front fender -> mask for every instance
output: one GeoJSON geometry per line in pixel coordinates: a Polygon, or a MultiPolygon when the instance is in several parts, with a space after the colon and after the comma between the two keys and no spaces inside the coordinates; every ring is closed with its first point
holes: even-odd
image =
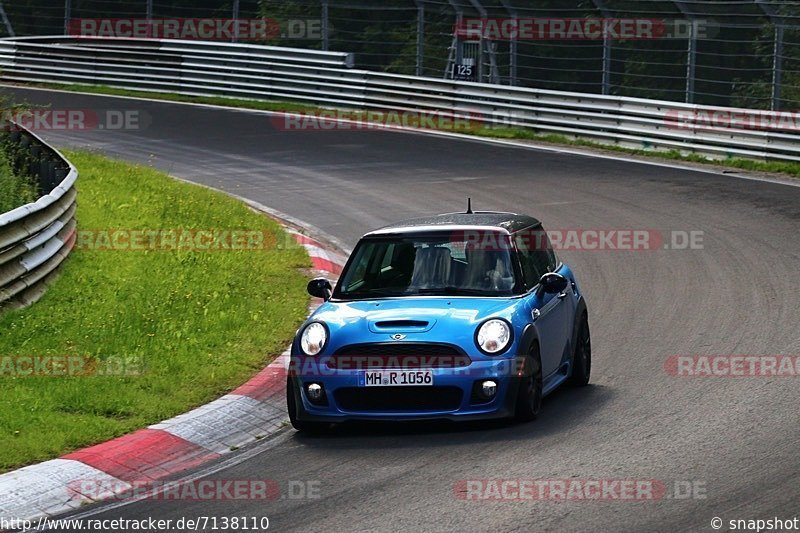
{"type": "Polygon", "coordinates": [[[514,362],[514,366],[510,370],[512,383],[516,383],[509,390],[506,396],[506,406],[510,413],[515,411],[519,388],[520,369],[524,368],[524,360],[534,343],[539,343],[539,333],[535,325],[529,323],[524,328],[521,336],[514,362]]]}
{"type": "Polygon", "coordinates": [[[571,357],[574,357],[575,348],[577,345],[577,337],[581,321],[584,315],[586,315],[588,321],[588,309],[582,294],[577,302],[571,338],[572,353],[571,357]]]}
{"type": "Polygon", "coordinates": [[[529,353],[530,349],[534,342],[539,342],[539,333],[534,324],[529,323],[524,327],[519,346],[517,356],[518,360],[520,356],[525,356],[529,353]]]}

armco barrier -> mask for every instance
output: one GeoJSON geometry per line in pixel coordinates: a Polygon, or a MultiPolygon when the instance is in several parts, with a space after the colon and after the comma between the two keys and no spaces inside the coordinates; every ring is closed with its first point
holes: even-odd
{"type": "Polygon", "coordinates": [[[35,135],[16,125],[9,135],[15,165],[38,178],[41,189],[44,195],[36,201],[0,215],[0,309],[28,305],[39,299],[54,275],[73,247],[76,228],[76,194],[75,184],[78,174],[75,168],[55,150],[35,135]]]}
{"type": "Polygon", "coordinates": [[[0,39],[0,79],[15,82],[28,82],[100,84],[130,89],[197,95],[297,101],[329,106],[414,112],[425,111],[468,116],[490,125],[515,126],[628,147],[692,152],[716,158],[739,157],[800,162],[800,114],[703,106],[664,101],[554,91],[400,75],[353,69],[351,54],[255,45],[192,41],[105,38],[37,37],[0,39]]]}

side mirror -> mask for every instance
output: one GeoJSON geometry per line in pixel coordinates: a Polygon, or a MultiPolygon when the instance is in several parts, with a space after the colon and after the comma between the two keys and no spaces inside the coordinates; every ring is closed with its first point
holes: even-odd
{"type": "Polygon", "coordinates": [[[554,272],[550,272],[545,274],[540,278],[539,283],[541,288],[541,292],[549,294],[559,293],[567,288],[569,281],[563,276],[554,272]]]}
{"type": "Polygon", "coordinates": [[[307,286],[307,290],[310,295],[314,297],[321,298],[326,301],[331,298],[332,290],[331,283],[325,278],[320,277],[310,280],[307,286]]]}

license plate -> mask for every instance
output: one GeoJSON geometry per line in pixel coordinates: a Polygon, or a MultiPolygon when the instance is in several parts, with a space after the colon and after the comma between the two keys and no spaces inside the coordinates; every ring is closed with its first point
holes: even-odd
{"type": "Polygon", "coordinates": [[[361,385],[368,387],[393,386],[433,386],[433,374],[431,370],[375,370],[373,371],[366,371],[362,373],[361,385]]]}

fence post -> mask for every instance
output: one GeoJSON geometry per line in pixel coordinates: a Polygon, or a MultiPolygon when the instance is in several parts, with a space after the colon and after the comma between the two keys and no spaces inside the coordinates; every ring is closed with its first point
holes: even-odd
{"type": "Polygon", "coordinates": [[[773,60],[772,94],[771,107],[772,110],[780,110],[781,106],[782,65],[784,28],[782,21],[775,24],[773,60]]]}
{"type": "Polygon", "coordinates": [[[240,25],[239,19],[240,9],[240,0],[234,0],[232,9],[233,29],[234,33],[231,42],[236,43],[238,40],[240,25]]]}
{"type": "Polygon", "coordinates": [[[602,94],[606,95],[610,94],[611,57],[612,40],[608,32],[609,31],[604,31],[603,42],[602,77],[602,94]]]}
{"type": "Polygon", "coordinates": [[[15,33],[11,24],[8,18],[2,2],[2,0],[0,0],[0,16],[6,28],[9,37],[15,37],[15,33]]]}
{"type": "Polygon", "coordinates": [[[322,0],[321,6],[322,26],[322,51],[328,51],[329,47],[329,11],[328,0],[322,0]]]}
{"type": "MultiPolygon", "coordinates": [[[[610,94],[611,56],[612,40],[605,23],[601,26],[604,28],[603,33],[603,45],[602,68],[601,89],[603,95],[610,94]]],[[[603,19],[609,19],[613,17],[604,0],[593,0],[594,5],[600,12],[603,19]]]]}
{"type": "Polygon", "coordinates": [[[509,85],[513,86],[517,86],[518,58],[518,50],[519,28],[519,21],[515,17],[515,36],[511,40],[509,44],[509,85]]]}
{"type": "Polygon", "coordinates": [[[687,57],[686,91],[685,102],[688,103],[694,103],[695,87],[696,57],[697,25],[696,20],[692,19],[690,27],[690,34],[688,42],[687,57]]]}
{"type": "Polygon", "coordinates": [[[71,0],[65,0],[64,23],[64,35],[69,35],[69,23],[71,19],[71,9],[72,7],[71,0]]]}
{"type": "Polygon", "coordinates": [[[513,8],[508,0],[500,0],[501,4],[513,21],[514,33],[509,42],[509,68],[508,75],[509,85],[513,86],[517,85],[518,46],[519,32],[519,21],[518,14],[515,8],[513,8]]]}
{"type": "Polygon", "coordinates": [[[425,28],[424,15],[424,1],[417,2],[417,31],[416,54],[416,76],[423,76],[424,48],[424,32],[425,28]]]}

